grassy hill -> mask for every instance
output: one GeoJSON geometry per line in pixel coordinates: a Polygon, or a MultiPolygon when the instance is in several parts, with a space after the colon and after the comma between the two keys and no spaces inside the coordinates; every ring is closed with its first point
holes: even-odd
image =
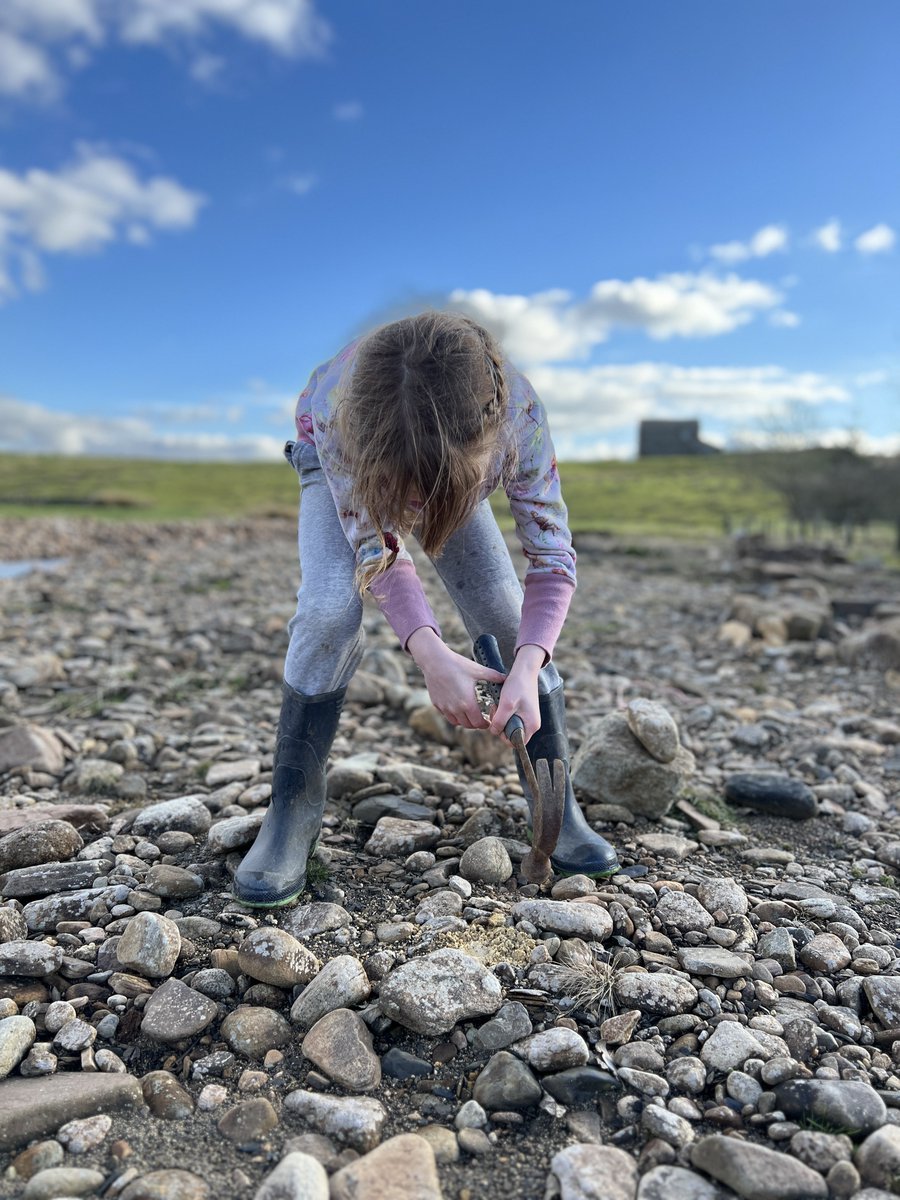
{"type": "MultiPolygon", "coordinates": [[[[298,490],[296,474],[284,463],[186,463],[169,461],[0,454],[0,517],[57,515],[150,520],[253,516],[294,516],[298,490]]],[[[573,531],[607,531],[618,535],[689,537],[719,535],[738,529],[765,530],[774,535],[785,533],[785,510],[781,496],[764,482],[766,454],[724,454],[699,457],[652,458],[630,462],[564,463],[560,468],[573,531]]],[[[893,542],[889,527],[872,527],[859,542],[862,547],[889,553],[893,542]]],[[[500,523],[509,528],[511,519],[502,491],[492,498],[500,523]]]]}

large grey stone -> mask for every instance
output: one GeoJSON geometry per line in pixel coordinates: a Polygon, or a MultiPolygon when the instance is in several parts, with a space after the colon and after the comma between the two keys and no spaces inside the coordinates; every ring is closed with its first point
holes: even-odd
{"type": "Polygon", "coordinates": [[[401,1134],[388,1140],[361,1158],[340,1169],[331,1177],[331,1200],[412,1200],[442,1200],[442,1193],[433,1149],[426,1139],[415,1134],[401,1134]]]}
{"type": "Polygon", "coordinates": [[[691,1164],[734,1190],[744,1200],[828,1200],[828,1186],[820,1174],[787,1155],[756,1144],[720,1135],[712,1135],[701,1140],[691,1148],[691,1164]]]}
{"type": "Polygon", "coordinates": [[[345,1008],[337,1008],[322,1017],[307,1034],[302,1043],[302,1053],[336,1083],[352,1092],[369,1092],[381,1082],[381,1065],[378,1055],[374,1052],[371,1033],[359,1014],[345,1008]]]}
{"type": "Polygon", "coordinates": [[[145,1006],[141,1029],[141,1034],[161,1043],[174,1043],[197,1035],[207,1028],[217,1014],[217,1006],[212,1000],[174,978],[170,978],[155,990],[145,1006]]]}
{"type": "Polygon", "coordinates": [[[588,725],[572,761],[572,776],[574,787],[592,800],[608,804],[620,805],[639,816],[658,817],[668,812],[677,798],[686,777],[694,771],[694,755],[680,746],[671,762],[661,763],[634,737],[624,713],[614,712],[588,725]]]}
{"type": "Polygon", "coordinates": [[[35,1041],[36,1035],[35,1025],[29,1017],[16,1015],[0,1019],[0,1080],[10,1074],[26,1055],[35,1041]]]}
{"type": "Polygon", "coordinates": [[[38,725],[26,723],[0,731],[0,775],[19,767],[29,767],[37,771],[60,776],[65,768],[65,756],[62,744],[53,732],[38,725]]]}
{"type": "Polygon", "coordinates": [[[676,1166],[663,1165],[651,1169],[641,1179],[636,1200],[734,1200],[734,1193],[720,1187],[692,1171],[676,1166]]]}
{"type": "Polygon", "coordinates": [[[241,943],[238,954],[238,965],[243,972],[252,978],[276,987],[288,988],[309,982],[319,970],[320,964],[316,956],[289,933],[276,927],[262,926],[248,934],[241,943]]]}
{"type": "Polygon", "coordinates": [[[688,1011],[694,1007],[698,999],[697,989],[687,981],[669,974],[640,972],[620,972],[614,982],[614,995],[619,1005],[626,1009],[637,1009],[644,1013],[659,1016],[667,1016],[688,1011]]]}
{"type": "Polygon", "coordinates": [[[730,980],[750,976],[752,972],[752,965],[738,955],[719,947],[686,947],[678,951],[678,958],[683,969],[694,976],[713,976],[717,978],[730,980]]]}
{"type": "Polygon", "coordinates": [[[450,1032],[458,1021],[477,1016],[490,1015],[498,1009],[502,1001],[502,990],[496,977],[477,960],[459,950],[443,949],[410,961],[395,969],[381,985],[380,1004],[384,1013],[393,1020],[417,1032],[430,1036],[450,1032]]]}
{"type": "Polygon", "coordinates": [[[893,1195],[895,1182],[900,1178],[900,1127],[892,1124],[885,1125],[868,1136],[858,1150],[855,1159],[855,1164],[864,1183],[878,1187],[887,1188],[893,1195]]]}
{"type": "Polygon", "coordinates": [[[362,965],[356,957],[348,954],[330,959],[310,982],[295,1001],[290,1011],[290,1019],[302,1029],[309,1029],[325,1014],[335,1009],[361,1003],[367,999],[371,992],[371,984],[362,965]]]}
{"type": "Polygon", "coordinates": [[[778,1107],[790,1119],[817,1121],[833,1130],[853,1137],[870,1134],[887,1122],[887,1109],[882,1099],[872,1087],[860,1080],[792,1079],[774,1088],[778,1107]]]}
{"type": "Polygon", "coordinates": [[[589,940],[604,941],[613,933],[613,922],[607,910],[599,905],[585,902],[545,899],[531,899],[518,902],[513,908],[513,915],[530,922],[540,929],[570,937],[581,937],[589,940]]]}
{"type": "Polygon", "coordinates": [[[298,1151],[288,1153],[266,1177],[254,1195],[254,1200],[329,1200],[329,1185],[328,1176],[323,1166],[311,1155],[298,1151]]]}
{"type": "Polygon", "coordinates": [[[116,945],[116,956],[120,964],[128,970],[136,970],[142,975],[152,977],[162,977],[170,975],[176,964],[181,948],[181,935],[177,925],[171,920],[156,913],[140,912],[131,918],[116,945]]]}
{"type": "Polygon", "coordinates": [[[340,1097],[300,1089],[291,1092],[285,1097],[284,1106],[286,1110],[297,1114],[318,1132],[345,1143],[363,1154],[377,1145],[388,1116],[387,1112],[379,1102],[370,1098],[340,1097]]]}
{"type": "Polygon", "coordinates": [[[489,1061],[477,1077],[473,1092],[475,1100],[486,1110],[514,1110],[531,1107],[539,1102],[541,1095],[541,1088],[528,1066],[506,1051],[498,1051],[489,1061]]]}
{"type": "Polygon", "coordinates": [[[629,729],[648,752],[661,763],[671,762],[677,755],[680,745],[680,741],[677,726],[672,716],[662,704],[645,698],[636,698],[628,703],[625,710],[625,716],[629,729]]]}
{"type": "Polygon", "coordinates": [[[204,836],[211,827],[211,813],[200,795],[186,795],[152,805],[140,811],[134,819],[130,831],[137,835],[152,837],[165,831],[176,830],[190,833],[195,836],[204,836]]]}
{"type": "Polygon", "coordinates": [[[7,833],[0,840],[0,873],[46,863],[65,861],[73,857],[82,849],[84,842],[77,829],[69,821],[44,819],[7,833]]]}

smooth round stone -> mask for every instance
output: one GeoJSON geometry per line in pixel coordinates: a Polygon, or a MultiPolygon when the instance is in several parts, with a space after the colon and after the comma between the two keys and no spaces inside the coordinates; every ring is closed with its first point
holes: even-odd
{"type": "Polygon", "coordinates": [[[217,1128],[222,1135],[238,1145],[258,1141],[278,1125],[278,1116],[269,1100],[261,1096],[240,1103],[227,1111],[218,1121],[217,1128]]]}
{"type": "Polygon", "coordinates": [[[192,976],[190,986],[195,990],[215,1000],[224,1000],[233,995],[236,989],[236,982],[226,970],[219,968],[203,968],[192,976]]]}
{"type": "Polygon", "coordinates": [[[668,763],[675,759],[680,745],[678,730],[673,718],[663,705],[645,698],[638,698],[629,702],[625,710],[625,718],[629,729],[648,752],[661,763],[668,763]]]}
{"type": "Polygon", "coordinates": [[[210,1194],[208,1186],[202,1178],[192,1172],[176,1169],[154,1171],[143,1175],[125,1188],[120,1194],[120,1200],[208,1200],[210,1194]]]}
{"type": "Polygon", "coordinates": [[[181,950],[182,940],[178,926],[172,921],[158,914],[144,911],[131,918],[116,945],[116,956],[120,964],[127,970],[133,970],[150,977],[162,977],[170,975],[174,968],[181,950]]]}
{"type": "Polygon", "coordinates": [[[641,1128],[651,1138],[660,1139],[679,1149],[690,1144],[695,1136],[693,1127],[690,1121],[675,1112],[656,1104],[647,1104],[641,1115],[641,1128]]]}
{"type": "Polygon", "coordinates": [[[60,1143],[54,1139],[50,1139],[33,1144],[14,1158],[11,1164],[20,1179],[29,1179],[39,1171],[62,1165],[64,1158],[64,1151],[60,1143]]]}
{"type": "Polygon", "coordinates": [[[55,1034],[66,1022],[75,1018],[77,1014],[75,1009],[68,1001],[56,1001],[49,1005],[44,1015],[44,1026],[48,1033],[55,1034]]]}
{"type": "Polygon", "coordinates": [[[306,1153],[294,1151],[285,1155],[278,1164],[264,1179],[254,1195],[254,1200],[329,1200],[329,1184],[326,1170],[317,1159],[306,1153]]]}
{"type": "Polygon", "coordinates": [[[0,875],[13,870],[46,863],[67,861],[75,856],[84,846],[82,837],[70,822],[52,819],[35,823],[13,831],[0,839],[0,875]]]}
{"type": "Polygon", "coordinates": [[[589,1106],[595,1104],[598,1096],[618,1090],[621,1086],[616,1077],[609,1073],[593,1067],[587,1067],[571,1068],[555,1074],[545,1075],[541,1082],[545,1091],[558,1102],[569,1107],[589,1106]]]}
{"type": "Polygon", "coordinates": [[[740,773],[728,777],[725,786],[725,796],[730,802],[765,814],[796,819],[808,819],[815,816],[817,811],[817,802],[815,794],[805,783],[785,775],[758,773],[740,773]]]}
{"type": "Polygon", "coordinates": [[[733,1070],[728,1075],[726,1081],[726,1090],[729,1096],[743,1105],[748,1104],[755,1106],[763,1091],[763,1087],[756,1079],[740,1070],[733,1070]]]}
{"type": "Polygon", "coordinates": [[[686,1092],[691,1095],[699,1095],[704,1089],[706,1085],[707,1071],[705,1064],[698,1058],[691,1056],[685,1056],[669,1063],[666,1069],[666,1077],[671,1086],[676,1090],[686,1092]]]}
{"type": "Polygon", "coordinates": [[[433,1151],[427,1140],[414,1134],[401,1134],[386,1141],[380,1146],[336,1172],[330,1179],[330,1200],[360,1200],[364,1197],[376,1200],[391,1197],[414,1197],[418,1200],[442,1200],[442,1192],[433,1151]]]}
{"type": "Polygon", "coordinates": [[[487,1123],[487,1115],[483,1107],[476,1100],[469,1100],[462,1105],[454,1119],[454,1124],[457,1130],[465,1128],[483,1128],[487,1123]]]}
{"type": "Polygon", "coordinates": [[[702,1047],[700,1053],[701,1061],[708,1067],[716,1071],[727,1072],[741,1068],[748,1059],[755,1058],[768,1059],[770,1056],[757,1038],[743,1026],[733,1021],[724,1021],[717,1026],[702,1047]]]}
{"type": "Polygon", "coordinates": [[[662,1165],[651,1169],[641,1179],[636,1200],[722,1200],[722,1192],[719,1187],[695,1173],[684,1168],[667,1165],[662,1165]]]}
{"type": "Polygon", "coordinates": [[[193,1115],[194,1105],[192,1097],[181,1085],[177,1078],[168,1071],[159,1070],[148,1073],[140,1080],[144,1100],[155,1117],[167,1120],[183,1120],[193,1115]]]}
{"type": "Polygon", "coordinates": [[[575,1144],[557,1153],[550,1162],[550,1169],[558,1180],[565,1200],[589,1200],[595,1196],[604,1200],[634,1200],[638,1182],[637,1165],[634,1159],[624,1151],[609,1146],[589,1144],[575,1144]]]}
{"type": "Polygon", "coordinates": [[[284,1108],[289,1112],[296,1113],[318,1132],[343,1142],[363,1154],[378,1144],[388,1115],[382,1104],[371,1098],[340,1097],[299,1089],[288,1094],[284,1101],[284,1108]]]}
{"type": "Polygon", "coordinates": [[[473,1092],[475,1100],[486,1110],[518,1110],[537,1104],[541,1096],[541,1088],[528,1066],[507,1051],[500,1051],[493,1055],[476,1080],[473,1092]]]}
{"type": "Polygon", "coordinates": [[[221,1026],[221,1036],[232,1051],[261,1062],[268,1050],[278,1048],[290,1041],[292,1034],[291,1026],[280,1014],[268,1008],[248,1006],[242,1006],[226,1017],[221,1026]]]}
{"type": "Polygon", "coordinates": [[[790,1144],[791,1153],[800,1161],[826,1175],[833,1166],[841,1162],[851,1162],[853,1155],[853,1144],[849,1136],[824,1133],[809,1130],[801,1130],[792,1137],[790,1144]]]}
{"type": "Polygon", "coordinates": [[[586,1065],[590,1056],[590,1052],[586,1042],[576,1031],[563,1027],[554,1027],[535,1034],[511,1046],[512,1053],[523,1059],[535,1070],[542,1072],[558,1071],[586,1065]]]}
{"type": "Polygon", "coordinates": [[[373,1049],[371,1032],[358,1014],[346,1008],[339,1008],[328,1013],[315,1024],[303,1040],[302,1053],[338,1085],[354,1092],[372,1091],[381,1082],[381,1062],[373,1049]]]}
{"type": "Polygon", "coordinates": [[[296,938],[302,940],[328,932],[332,932],[349,926],[352,922],[351,914],[340,905],[332,902],[317,901],[309,904],[299,906],[285,915],[283,924],[286,931],[296,938]]]}
{"type": "Polygon", "coordinates": [[[832,973],[839,971],[848,966],[851,960],[851,954],[842,940],[835,935],[826,933],[816,935],[801,948],[799,956],[803,964],[811,969],[823,972],[832,973]]]}
{"type": "Polygon", "coordinates": [[[210,827],[212,818],[209,810],[201,797],[188,795],[161,802],[144,808],[135,818],[131,827],[131,832],[136,835],[143,835],[152,838],[154,834],[172,830],[187,832],[196,836],[206,834],[210,827]]]}
{"type": "Polygon", "coordinates": [[[512,863],[508,852],[502,840],[495,837],[484,837],[475,842],[465,850],[460,860],[459,873],[466,880],[494,885],[499,885],[511,877],[513,872],[512,863]]]}
{"type": "Polygon", "coordinates": [[[746,892],[736,881],[725,877],[721,877],[702,881],[698,887],[698,900],[709,913],[724,912],[727,916],[746,915],[749,909],[749,902],[746,892]]]}
{"type": "Polygon", "coordinates": [[[458,1162],[460,1155],[456,1132],[441,1125],[432,1124],[416,1130],[416,1135],[425,1139],[431,1147],[437,1164],[458,1162]]]}
{"type": "Polygon", "coordinates": [[[569,937],[581,937],[587,940],[605,941],[613,933],[613,922],[607,910],[595,904],[553,900],[535,899],[521,901],[512,908],[514,917],[524,920],[545,931],[569,937]]]}
{"type": "Polygon", "coordinates": [[[59,1197],[74,1197],[92,1194],[105,1182],[103,1172],[86,1168],[64,1167],[53,1167],[38,1172],[32,1176],[21,1195],[23,1200],[55,1200],[59,1197]]]}
{"type": "Polygon", "coordinates": [[[28,1053],[36,1039],[36,1031],[34,1023],[30,1018],[18,1015],[0,1019],[0,1079],[9,1075],[28,1053]]]}
{"type": "Polygon", "coordinates": [[[467,1127],[462,1129],[458,1133],[457,1138],[460,1149],[473,1156],[479,1156],[489,1153],[493,1148],[492,1144],[485,1131],[481,1129],[467,1127]]]}
{"type": "Polygon", "coordinates": [[[249,933],[242,941],[238,953],[238,965],[244,973],[252,978],[276,987],[289,988],[297,984],[309,982],[321,968],[317,957],[289,933],[275,927],[265,926],[249,933]]]}
{"type": "Polygon", "coordinates": [[[144,884],[147,890],[161,897],[174,900],[187,899],[202,894],[204,886],[202,878],[189,870],[168,864],[155,864],[148,873],[144,884]]]}
{"type": "Polygon", "coordinates": [[[711,976],[721,979],[731,980],[750,976],[752,967],[746,960],[724,948],[716,947],[688,947],[678,951],[678,957],[683,969],[693,975],[702,977],[711,976]]]}
{"type": "Polygon", "coordinates": [[[894,1182],[900,1175],[900,1125],[885,1125],[870,1134],[856,1152],[855,1164],[864,1183],[893,1191],[894,1182]]]}
{"type": "Polygon", "coordinates": [[[699,900],[685,892],[669,891],[661,896],[656,906],[656,915],[665,925],[675,928],[681,933],[692,932],[706,932],[714,923],[712,917],[699,900]]]}
{"type": "Polygon", "coordinates": [[[887,1122],[887,1109],[884,1102],[875,1090],[863,1081],[847,1080],[792,1079],[775,1087],[777,1108],[791,1119],[817,1120],[834,1131],[855,1137],[872,1133],[887,1122]]]}
{"type": "Polygon", "coordinates": [[[756,1144],[717,1134],[702,1139],[693,1146],[691,1152],[691,1164],[734,1190],[745,1200],[828,1200],[828,1187],[820,1174],[787,1155],[756,1144]]]}

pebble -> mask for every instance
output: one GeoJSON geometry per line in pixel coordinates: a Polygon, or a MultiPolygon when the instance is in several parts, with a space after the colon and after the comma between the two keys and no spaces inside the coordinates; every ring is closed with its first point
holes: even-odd
{"type": "Polygon", "coordinates": [[[329,1183],[325,1168],[310,1154],[294,1151],[285,1155],[278,1164],[264,1179],[254,1196],[254,1200],[329,1200],[329,1183]]]}
{"type": "Polygon", "coordinates": [[[525,1060],[531,1068],[540,1072],[562,1071],[568,1068],[584,1066],[588,1063],[590,1052],[587,1044],[581,1036],[574,1030],[562,1027],[555,1027],[532,1035],[521,1041],[517,1042],[511,1046],[512,1053],[525,1060]]]}
{"type": "Polygon", "coordinates": [[[289,988],[295,985],[308,983],[320,969],[320,963],[314,954],[289,933],[276,927],[264,926],[249,933],[242,941],[238,953],[238,964],[241,971],[252,978],[276,987],[289,988]]]}
{"type": "Polygon", "coordinates": [[[537,1104],[541,1097],[541,1088],[528,1066],[506,1050],[493,1055],[476,1079],[473,1092],[475,1100],[486,1110],[515,1110],[527,1108],[537,1104]]]}
{"type": "Polygon", "coordinates": [[[201,1177],[192,1172],[179,1169],[155,1170],[142,1175],[119,1193],[120,1200],[209,1200],[210,1192],[207,1184],[201,1177]]]}
{"type": "Polygon", "coordinates": [[[36,1038],[36,1031],[34,1023],[30,1018],[23,1016],[10,1016],[0,1020],[0,1079],[4,1078],[12,1072],[30,1050],[36,1038]]]}
{"type": "Polygon", "coordinates": [[[433,1149],[427,1140],[414,1134],[401,1134],[389,1139],[362,1157],[337,1171],[330,1179],[331,1200],[402,1200],[409,1196],[419,1200],[443,1200],[433,1149]]]}
{"type": "Polygon", "coordinates": [[[571,1145],[558,1152],[551,1160],[550,1169],[559,1181],[561,1200],[629,1200],[634,1200],[638,1179],[637,1167],[633,1158],[622,1150],[588,1143],[571,1145]]]}
{"type": "Polygon", "coordinates": [[[373,1048],[371,1032],[358,1014],[346,1008],[339,1008],[326,1013],[308,1032],[302,1043],[302,1053],[337,1084],[353,1092],[368,1092],[377,1087],[381,1080],[381,1062],[373,1048]]]}
{"type": "Polygon", "coordinates": [[[363,1003],[371,994],[371,984],[364,968],[355,956],[347,954],[331,958],[307,985],[291,1007],[290,1020],[302,1029],[310,1028],[327,1013],[335,1009],[363,1003]]]}
{"type": "Polygon", "coordinates": [[[377,1145],[387,1119],[387,1112],[379,1102],[371,1098],[340,1097],[299,1089],[288,1093],[284,1100],[284,1108],[289,1112],[295,1113],[321,1133],[325,1134],[349,1145],[354,1149],[363,1153],[377,1145]]]}
{"type": "Polygon", "coordinates": [[[305,940],[318,935],[344,928],[352,923],[351,914],[341,905],[331,902],[320,901],[298,906],[286,914],[284,921],[284,929],[298,940],[305,940]]]}
{"type": "Polygon", "coordinates": [[[691,1164],[734,1190],[745,1200],[828,1200],[828,1187],[821,1175],[792,1157],[756,1144],[716,1134],[703,1138],[691,1148],[691,1164]]]}
{"type": "Polygon", "coordinates": [[[156,1041],[164,1043],[175,1043],[202,1033],[217,1015],[216,1003],[174,978],[170,978],[155,990],[145,1006],[141,1029],[142,1035],[156,1041]]]}
{"type": "Polygon", "coordinates": [[[580,937],[588,940],[605,941],[613,933],[613,922],[607,910],[594,904],[579,903],[551,900],[523,900],[513,906],[513,915],[521,920],[529,921],[539,929],[569,937],[580,937]]]}
{"type": "Polygon", "coordinates": [[[102,1144],[110,1130],[113,1119],[107,1114],[99,1114],[93,1117],[78,1119],[65,1123],[57,1132],[56,1137],[69,1153],[76,1155],[86,1153],[102,1144]]]}
{"type": "Polygon", "coordinates": [[[85,1196],[95,1192],[104,1181],[103,1173],[93,1169],[70,1167],[52,1167],[38,1172],[31,1177],[21,1195],[23,1200],[57,1200],[61,1197],[85,1196]]]}
{"type": "Polygon", "coordinates": [[[291,1040],[293,1030],[285,1018],[270,1008],[254,1006],[240,1006],[226,1017],[221,1026],[221,1038],[233,1052],[255,1061],[261,1061],[269,1050],[280,1048],[291,1040]]]}
{"type": "Polygon", "coordinates": [[[685,980],[659,972],[652,973],[620,972],[614,981],[614,993],[617,1003],[625,1008],[633,1009],[656,1016],[667,1016],[687,1011],[693,1008],[698,999],[697,989],[685,980]]]}
{"type": "Polygon", "coordinates": [[[665,707],[657,702],[646,699],[636,699],[629,702],[625,709],[625,716],[629,729],[648,752],[661,763],[671,762],[677,755],[680,744],[677,726],[671,715],[665,707]]]}
{"type": "Polygon", "coordinates": [[[238,1145],[243,1145],[260,1140],[269,1132],[278,1126],[278,1116],[270,1101],[262,1096],[241,1102],[224,1113],[217,1123],[218,1131],[229,1140],[238,1145]]]}
{"type": "Polygon", "coordinates": [[[809,787],[801,781],[784,775],[760,773],[739,773],[729,777],[725,784],[725,796],[731,803],[773,816],[803,820],[816,816],[817,804],[815,795],[809,787]]]}
{"type": "Polygon", "coordinates": [[[460,860],[459,869],[460,874],[465,880],[493,885],[502,884],[512,876],[513,868],[509,854],[502,840],[495,837],[485,837],[476,841],[465,850],[460,860]]]}
{"type": "Polygon", "coordinates": [[[116,945],[116,956],[120,964],[127,970],[133,970],[150,977],[159,977],[171,975],[181,950],[182,940],[178,926],[166,917],[150,912],[141,912],[130,919],[116,945]]]}

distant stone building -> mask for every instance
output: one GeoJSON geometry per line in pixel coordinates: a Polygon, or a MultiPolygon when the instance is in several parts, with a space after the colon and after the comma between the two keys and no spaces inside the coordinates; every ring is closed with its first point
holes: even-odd
{"type": "Polygon", "coordinates": [[[671,455],[702,455],[719,453],[718,448],[701,441],[699,435],[699,422],[695,420],[645,420],[640,423],[639,432],[639,457],[671,455]]]}

